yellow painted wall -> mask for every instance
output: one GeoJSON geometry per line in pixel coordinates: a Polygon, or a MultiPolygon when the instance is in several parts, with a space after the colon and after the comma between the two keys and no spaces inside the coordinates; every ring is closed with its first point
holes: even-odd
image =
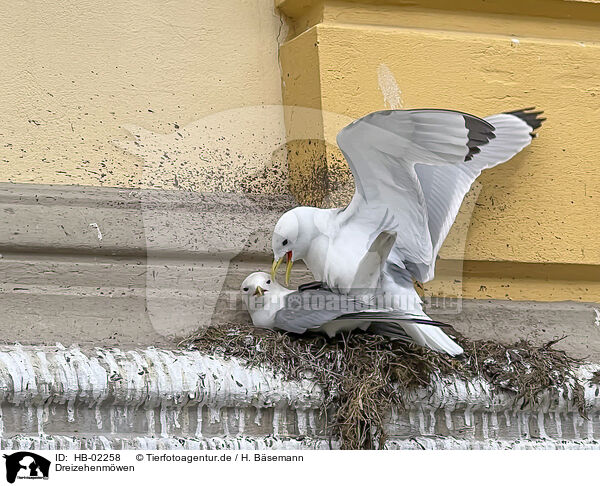
{"type": "Polygon", "coordinates": [[[471,195],[441,254],[437,279],[426,287],[427,292],[471,297],[552,300],[600,300],[600,172],[597,168],[600,85],[600,3],[591,1],[539,0],[414,0],[409,3],[398,0],[227,0],[220,2],[137,2],[99,3],[86,0],[71,3],[35,1],[5,6],[4,34],[0,39],[1,68],[0,73],[0,181],[282,193],[289,186],[302,202],[327,206],[342,204],[352,195],[352,185],[345,161],[334,144],[336,132],[351,119],[385,107],[440,107],[460,109],[480,115],[532,105],[545,109],[548,119],[534,144],[509,163],[487,172],[471,195]],[[280,107],[284,104],[311,108],[307,112],[280,107]]]}
{"type": "MultiPolygon", "coordinates": [[[[289,40],[281,47],[285,103],[303,106],[306,96],[315,99],[317,89],[322,110],[356,117],[390,106],[389,91],[387,105],[383,94],[396,86],[395,108],[441,107],[462,110],[481,116],[534,105],[545,110],[548,119],[534,143],[511,161],[482,175],[470,207],[464,207],[458,224],[442,250],[438,278],[427,287],[428,292],[453,294],[458,280],[466,297],[548,300],[600,300],[600,169],[598,165],[598,128],[600,124],[600,3],[552,1],[543,3],[533,1],[515,2],[459,2],[454,10],[441,10],[450,4],[425,0],[404,7],[403,2],[353,2],[288,0],[278,3],[292,23],[289,40]],[[308,96],[301,73],[318,71],[319,83],[311,82],[308,96]],[[455,262],[467,260],[457,276],[455,262]]],[[[337,149],[329,144],[325,150],[331,174],[348,171],[337,149]]],[[[339,199],[301,192],[298,197],[324,205],[344,202],[348,191],[339,199]]],[[[330,140],[341,127],[334,117],[323,116],[323,134],[330,140]]],[[[290,153],[290,165],[303,165],[302,154],[290,153]]]]}
{"type": "MultiPolygon", "coordinates": [[[[259,105],[278,105],[282,102],[278,57],[278,39],[285,34],[285,25],[271,0],[227,0],[215,2],[182,1],[178,2],[150,1],[101,2],[86,0],[59,2],[34,0],[29,2],[6,2],[3,6],[3,32],[0,38],[0,181],[118,186],[186,187],[192,189],[236,189],[236,179],[250,179],[264,168],[264,161],[247,155],[241,164],[234,148],[245,145],[247,140],[227,140],[230,146],[206,147],[207,156],[197,155],[193,147],[211,144],[221,134],[232,136],[237,132],[229,114],[204,122],[207,116],[227,110],[259,105]],[[186,141],[181,143],[176,131],[186,129],[186,141]],[[139,135],[140,144],[132,145],[134,138],[124,127],[139,135]],[[237,164],[237,170],[226,169],[237,164]]],[[[259,110],[248,110],[241,115],[246,126],[282,125],[283,115],[272,110],[266,116],[259,110]]]]}

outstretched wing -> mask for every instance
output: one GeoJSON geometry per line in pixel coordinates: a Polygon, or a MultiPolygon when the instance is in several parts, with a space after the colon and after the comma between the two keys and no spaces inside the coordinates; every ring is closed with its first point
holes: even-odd
{"type": "Polygon", "coordinates": [[[415,170],[415,163],[437,166],[462,164],[473,159],[494,136],[494,127],[486,121],[468,114],[454,111],[425,109],[421,110],[389,110],[372,113],[354,122],[342,129],[337,138],[338,145],[347,160],[355,179],[356,193],[350,205],[339,214],[340,224],[347,223],[359,226],[361,231],[368,231],[374,239],[382,230],[395,231],[397,235],[395,246],[390,257],[393,263],[404,266],[403,262],[413,262],[417,264],[428,264],[434,257],[434,245],[430,232],[426,198],[415,170]]]}
{"type": "MultiPolygon", "coordinates": [[[[427,206],[428,225],[433,247],[432,259],[426,264],[407,265],[409,269],[418,281],[426,282],[434,278],[434,274],[436,257],[456,218],[464,198],[477,178],[483,170],[493,167],[509,160],[524,148],[530,144],[536,129],[540,127],[545,118],[538,117],[544,112],[527,109],[486,117],[485,120],[493,126],[495,138],[491,139],[471,160],[463,163],[439,166],[416,164],[415,168],[427,206]]],[[[400,254],[394,256],[399,259],[400,254]]]]}
{"type": "Polygon", "coordinates": [[[544,119],[537,116],[542,113],[527,109],[489,117],[484,120],[465,113],[443,110],[391,110],[372,113],[350,124],[338,134],[337,141],[348,162],[355,179],[356,193],[348,208],[339,214],[340,223],[357,224],[352,230],[369,231],[372,239],[385,230],[397,232],[395,245],[390,254],[389,262],[408,269],[417,280],[428,281],[433,277],[436,256],[454,221],[463,199],[474,181],[483,170],[508,160],[530,143],[532,131],[539,127],[544,119]]]}

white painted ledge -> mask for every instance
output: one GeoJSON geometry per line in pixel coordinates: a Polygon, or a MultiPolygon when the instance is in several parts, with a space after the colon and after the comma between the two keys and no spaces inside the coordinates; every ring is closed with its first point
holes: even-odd
{"type": "MultiPolygon", "coordinates": [[[[298,382],[287,381],[267,370],[248,369],[238,360],[224,360],[195,352],[144,348],[129,350],[102,348],[90,349],[13,345],[0,347],[0,368],[1,446],[5,448],[61,449],[66,448],[101,449],[111,448],[192,449],[323,449],[339,447],[337,442],[328,440],[320,408],[323,398],[322,391],[309,380],[298,382]]],[[[539,406],[520,408],[507,393],[491,393],[489,384],[482,380],[465,381],[445,377],[407,398],[408,410],[391,410],[386,421],[387,449],[491,449],[496,448],[557,449],[600,448],[600,397],[600,387],[588,382],[585,387],[585,397],[589,410],[589,421],[580,417],[569,395],[547,391],[539,406]]],[[[587,365],[578,370],[583,378],[589,378],[599,366],[587,365]]]]}
{"type": "MultiPolygon", "coordinates": [[[[225,438],[217,437],[200,439],[194,438],[173,438],[139,437],[131,438],[99,436],[84,438],[55,435],[38,437],[20,436],[9,439],[2,439],[1,443],[2,449],[19,450],[64,450],[69,449],[82,450],[110,450],[114,449],[131,450],[147,449],[152,450],[330,450],[339,448],[339,442],[320,439],[288,439],[268,437],[262,438],[236,437],[225,438]]],[[[448,438],[416,437],[411,439],[395,439],[386,441],[385,448],[391,450],[600,450],[600,442],[586,439],[580,440],[523,439],[514,441],[498,440],[489,440],[477,441],[448,438]]]]}

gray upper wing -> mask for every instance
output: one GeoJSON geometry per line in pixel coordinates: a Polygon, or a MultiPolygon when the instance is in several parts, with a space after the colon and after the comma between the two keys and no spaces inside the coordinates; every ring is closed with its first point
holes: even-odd
{"type": "Polygon", "coordinates": [[[368,304],[363,303],[347,295],[338,294],[326,289],[309,290],[292,292],[286,296],[283,307],[275,314],[275,327],[285,331],[301,334],[308,330],[318,329],[323,325],[346,314],[355,313],[370,308],[368,304]]]}
{"type": "Polygon", "coordinates": [[[327,323],[337,319],[374,320],[385,322],[396,322],[401,321],[405,323],[424,324],[439,326],[445,326],[439,322],[425,320],[418,317],[401,311],[387,310],[377,310],[374,305],[367,304],[347,295],[335,293],[327,289],[315,289],[317,290],[295,291],[286,296],[283,307],[275,315],[274,327],[291,333],[302,334],[308,330],[315,330],[327,323]]]}
{"type": "Polygon", "coordinates": [[[352,218],[354,222],[371,231],[374,239],[381,231],[388,230],[397,232],[396,244],[391,256],[400,266],[406,261],[428,265],[434,258],[434,244],[430,233],[427,202],[414,166],[418,163],[435,166],[444,166],[464,163],[471,160],[494,136],[494,127],[486,121],[465,113],[443,110],[387,110],[372,113],[352,123],[340,131],[336,140],[353,173],[356,185],[356,194],[347,209],[340,214],[340,220],[352,218]]]}
{"type": "Polygon", "coordinates": [[[470,189],[473,183],[483,170],[507,161],[532,142],[531,132],[542,123],[537,117],[541,112],[530,112],[524,111],[523,115],[532,125],[517,115],[511,114],[500,114],[487,117],[485,120],[494,126],[495,137],[482,147],[479,153],[474,154],[471,160],[456,164],[440,166],[421,164],[414,165],[417,175],[427,205],[429,230],[432,241],[433,252],[431,261],[410,268],[412,274],[420,281],[426,282],[434,278],[435,259],[458,213],[464,198],[470,189]]]}

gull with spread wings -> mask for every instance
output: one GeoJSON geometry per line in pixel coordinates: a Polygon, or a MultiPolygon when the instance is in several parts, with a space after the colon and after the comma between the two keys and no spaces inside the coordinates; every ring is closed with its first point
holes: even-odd
{"type": "MultiPolygon", "coordinates": [[[[394,309],[405,313],[407,317],[429,319],[422,309],[422,303],[414,287],[414,281],[427,282],[433,278],[436,258],[463,201],[472,184],[482,171],[509,160],[530,143],[535,131],[545,119],[538,116],[543,112],[529,108],[490,116],[484,119],[462,112],[435,109],[389,110],[372,113],[355,121],[340,131],[337,142],[349,165],[355,181],[356,191],[347,208],[323,209],[311,207],[298,207],[284,214],[275,227],[272,240],[274,258],[272,277],[287,256],[286,285],[294,261],[303,260],[316,279],[325,283],[329,289],[341,294],[384,294],[392,304],[394,309]],[[381,272],[359,272],[373,242],[383,232],[394,233],[395,241],[381,272]]],[[[417,343],[454,356],[463,350],[438,327],[421,324],[403,326],[405,332],[417,343]]]]}

